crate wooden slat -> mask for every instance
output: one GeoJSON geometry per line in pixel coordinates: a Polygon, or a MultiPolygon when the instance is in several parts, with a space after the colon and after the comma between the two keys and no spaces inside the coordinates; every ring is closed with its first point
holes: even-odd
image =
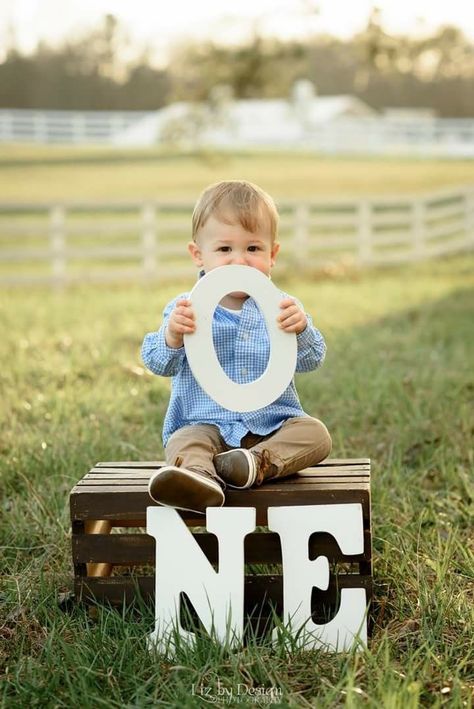
{"type": "MultiPolygon", "coordinates": [[[[293,485],[304,486],[311,486],[329,484],[335,485],[342,484],[347,484],[350,486],[354,483],[368,483],[368,476],[362,475],[355,471],[356,474],[345,476],[340,475],[338,477],[323,475],[312,478],[307,477],[295,478],[292,483],[293,485]]],[[[123,487],[132,487],[139,491],[142,489],[146,490],[149,476],[145,478],[139,478],[123,477],[121,474],[118,478],[114,476],[114,489],[119,490],[123,487]]],[[[97,476],[91,475],[79,482],[78,486],[82,488],[98,487],[100,486],[110,491],[110,478],[100,475],[97,476]]],[[[272,489],[275,488],[276,483],[272,483],[272,489]]]]}
{"type": "MultiPolygon", "coordinates": [[[[80,588],[80,600],[95,600],[106,601],[114,605],[122,604],[124,601],[128,604],[134,601],[138,592],[144,601],[154,601],[154,578],[148,576],[144,577],[137,576],[129,578],[114,577],[100,578],[89,577],[80,588]]],[[[282,591],[283,581],[281,575],[260,574],[245,577],[245,609],[248,614],[257,609],[261,610],[262,605],[270,603],[281,613],[282,607],[282,591]]],[[[364,588],[368,594],[372,591],[372,580],[370,576],[366,576],[351,574],[339,574],[337,581],[332,580],[327,591],[319,591],[318,595],[326,598],[329,603],[336,603],[339,591],[344,588],[364,588]]]]}
{"type": "MultiPolygon", "coordinates": [[[[84,601],[98,600],[116,604],[129,603],[139,594],[148,602],[154,598],[154,576],[150,570],[155,560],[155,540],[146,534],[146,507],[155,505],[148,495],[148,480],[153,472],[164,465],[164,461],[113,461],[96,463],[72,489],[70,497],[72,532],[72,555],[75,575],[74,586],[76,597],[84,601]],[[85,532],[95,520],[105,520],[112,533],[91,534],[85,532]],[[113,575],[103,577],[95,575],[94,564],[113,569],[113,575]],[[140,567],[147,567],[147,575],[140,574],[140,567]]],[[[321,504],[361,503],[364,525],[364,553],[351,556],[344,555],[333,537],[325,533],[313,533],[308,544],[309,559],[322,554],[329,558],[333,571],[328,591],[313,590],[313,604],[329,603],[336,609],[341,588],[364,587],[369,601],[371,594],[370,459],[330,459],[289,478],[269,482],[251,490],[226,490],[226,507],[256,507],[257,526],[267,526],[267,507],[321,504]]],[[[254,607],[261,614],[263,606],[271,602],[277,610],[282,607],[282,575],[273,571],[274,564],[281,570],[281,545],[278,533],[259,530],[247,536],[245,543],[246,569],[253,571],[245,579],[245,604],[248,613],[254,607]],[[272,574],[248,569],[252,565],[272,565],[272,574]]],[[[193,533],[197,542],[211,563],[217,564],[218,548],[216,536],[206,533],[204,516],[182,512],[181,516],[193,533]]]]}
{"type": "MultiPolygon", "coordinates": [[[[267,507],[272,506],[348,503],[359,501],[362,505],[364,519],[368,520],[370,516],[369,504],[370,500],[369,483],[352,483],[343,485],[336,483],[320,483],[312,484],[268,484],[256,489],[248,490],[232,490],[226,493],[226,506],[243,507],[252,506],[257,509],[257,525],[267,525],[267,507]]],[[[75,486],[71,500],[71,514],[74,521],[84,521],[89,519],[124,520],[141,520],[141,526],[145,526],[145,511],[147,506],[153,504],[149,498],[146,485],[135,486],[111,485],[106,486],[75,486]],[[102,504],[107,498],[107,505],[102,504]]],[[[191,513],[183,513],[182,518],[191,526],[197,526],[199,522],[192,524],[192,520],[196,520],[196,516],[191,513]]],[[[203,517],[199,517],[201,526],[204,524],[203,517]]]]}
{"type": "MultiPolygon", "coordinates": [[[[74,534],[72,538],[72,546],[73,560],[74,564],[106,562],[122,565],[133,565],[154,564],[155,556],[155,539],[145,534],[128,533],[107,535],[74,534]]],[[[281,564],[281,550],[279,534],[271,532],[256,532],[245,540],[245,561],[250,564],[263,563],[281,564]]],[[[317,554],[324,554],[332,561],[343,561],[345,557],[334,539],[328,533],[313,534],[309,541],[309,558],[315,558],[317,554]]],[[[211,563],[216,564],[218,559],[218,549],[217,538],[211,534],[195,534],[196,541],[211,563]]],[[[370,560],[370,556],[366,547],[365,553],[350,557],[355,561],[370,560]]],[[[367,547],[370,540],[366,531],[365,545],[367,547]]]]}
{"type": "MultiPolygon", "coordinates": [[[[308,478],[312,479],[315,478],[319,479],[326,476],[337,481],[340,477],[358,475],[364,477],[370,477],[370,465],[361,464],[356,466],[322,466],[319,468],[307,468],[301,471],[291,479],[294,481],[303,481],[308,478]]],[[[94,467],[80,482],[91,480],[102,480],[106,481],[111,479],[118,480],[148,481],[150,474],[150,468],[135,468],[127,470],[119,467],[111,468],[94,467]]],[[[157,465],[153,470],[162,467],[157,465]]]]}
{"type": "MultiPolygon", "coordinates": [[[[155,469],[164,465],[166,463],[163,460],[159,461],[126,461],[104,462],[98,462],[94,468],[113,468],[115,467],[129,469],[141,468],[146,469],[155,469]]],[[[304,470],[318,470],[321,468],[343,465],[345,467],[349,467],[354,465],[365,464],[370,466],[370,458],[346,459],[338,459],[334,458],[325,460],[317,466],[311,468],[307,468],[297,474],[301,475],[304,470]]]]}

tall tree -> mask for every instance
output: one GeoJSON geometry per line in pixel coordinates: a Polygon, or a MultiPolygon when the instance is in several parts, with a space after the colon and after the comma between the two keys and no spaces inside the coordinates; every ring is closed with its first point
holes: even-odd
{"type": "Polygon", "coordinates": [[[426,37],[391,36],[384,30],[380,11],[374,10],[364,31],[346,41],[326,35],[316,35],[304,41],[286,41],[265,37],[257,25],[249,40],[238,46],[221,45],[216,42],[188,42],[175,48],[168,65],[161,69],[154,68],[146,51],[131,61],[126,32],[113,15],[107,15],[99,27],[81,37],[69,40],[56,49],[42,43],[32,55],[26,56],[11,46],[0,66],[0,106],[24,108],[93,109],[131,109],[152,110],[176,100],[211,101],[215,86],[227,85],[235,98],[270,97],[288,97],[295,79],[308,78],[315,84],[319,94],[352,93],[376,108],[391,106],[431,107],[442,116],[474,116],[474,46],[457,27],[444,27],[426,37]]]}

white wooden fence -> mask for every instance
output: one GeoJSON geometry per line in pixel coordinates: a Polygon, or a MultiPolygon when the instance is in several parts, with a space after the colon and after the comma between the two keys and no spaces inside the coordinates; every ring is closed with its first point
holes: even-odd
{"type": "Polygon", "coordinates": [[[399,120],[382,116],[368,116],[370,117],[344,118],[324,123],[305,140],[306,148],[329,154],[363,154],[404,156],[414,156],[456,158],[474,158],[474,119],[447,119],[443,118],[399,120]]]}
{"type": "MultiPolygon", "coordinates": [[[[192,204],[171,202],[124,203],[0,204],[0,284],[28,284],[39,282],[58,284],[87,281],[134,280],[139,281],[155,279],[163,282],[193,276],[195,270],[187,253],[186,245],[190,238],[192,204]]],[[[347,267],[377,266],[416,261],[474,248],[474,185],[455,189],[414,196],[374,196],[357,199],[327,199],[315,201],[286,201],[279,204],[281,253],[278,260],[277,271],[306,275],[342,264],[347,267]]]]}
{"type": "MultiPolygon", "coordinates": [[[[287,125],[283,124],[276,132],[274,124],[270,133],[258,129],[253,134],[246,125],[244,138],[232,126],[222,133],[221,126],[215,134],[210,124],[201,140],[195,137],[189,140],[197,147],[201,144],[222,149],[275,148],[302,149],[331,154],[380,154],[434,156],[457,158],[474,158],[474,119],[417,118],[403,119],[381,115],[372,116],[341,117],[311,126],[301,123],[298,135],[288,137],[287,125]]],[[[55,111],[20,109],[0,109],[0,143],[33,143],[135,145],[123,141],[128,129],[160,115],[160,111],[55,111]]],[[[164,140],[157,123],[156,130],[150,134],[149,125],[145,130],[147,145],[156,145],[164,140]]]]}
{"type": "Polygon", "coordinates": [[[52,143],[65,144],[97,144],[110,143],[114,136],[128,128],[149,113],[140,111],[52,111],[22,109],[0,109],[0,142],[15,143],[35,143],[48,144],[52,143]]]}

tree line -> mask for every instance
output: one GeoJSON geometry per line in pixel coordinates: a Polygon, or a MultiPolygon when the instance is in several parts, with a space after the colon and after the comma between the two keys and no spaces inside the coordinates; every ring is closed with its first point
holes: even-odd
{"type": "Polygon", "coordinates": [[[248,41],[238,46],[222,45],[211,41],[189,42],[173,49],[166,67],[154,67],[146,50],[136,59],[125,61],[126,43],[120,24],[113,15],[107,15],[100,26],[85,36],[69,40],[55,48],[41,42],[33,54],[23,54],[12,42],[0,66],[0,107],[76,110],[155,110],[176,100],[208,101],[216,86],[225,85],[235,98],[268,97],[288,97],[295,80],[303,78],[311,80],[321,95],[353,94],[375,108],[400,107],[430,108],[443,117],[474,117],[474,45],[458,27],[446,26],[423,38],[390,35],[383,29],[378,12],[374,10],[364,31],[345,41],[329,35],[318,35],[304,41],[286,41],[266,37],[256,31],[248,41]]]}

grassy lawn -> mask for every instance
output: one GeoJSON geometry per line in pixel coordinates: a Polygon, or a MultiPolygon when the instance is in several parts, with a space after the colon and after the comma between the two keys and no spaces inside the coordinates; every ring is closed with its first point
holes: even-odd
{"type": "Polygon", "coordinates": [[[336,158],[293,152],[227,153],[203,151],[195,154],[178,154],[156,149],[121,151],[116,149],[12,146],[0,146],[0,177],[2,184],[1,200],[5,202],[36,202],[62,200],[99,200],[182,199],[194,201],[201,190],[210,183],[225,178],[248,179],[257,183],[279,200],[291,198],[311,198],[366,194],[415,193],[472,182],[474,178],[474,160],[437,160],[410,158],[360,157],[336,158]]]}
{"type": "MultiPolygon", "coordinates": [[[[168,397],[169,381],[147,374],[140,365],[139,350],[143,334],[157,327],[163,306],[182,286],[78,287],[63,291],[43,289],[0,291],[1,354],[0,453],[0,543],[1,547],[0,696],[4,707],[85,707],[205,706],[205,700],[192,695],[192,684],[212,687],[216,698],[217,683],[235,689],[240,684],[281,688],[280,706],[407,708],[422,706],[471,707],[474,684],[472,490],[473,452],[474,256],[469,255],[416,266],[308,282],[290,281],[280,284],[303,301],[328,340],[328,357],[321,371],[298,376],[300,398],[307,412],[323,419],[334,437],[333,456],[373,458],[374,630],[368,651],[332,656],[250,644],[240,652],[225,652],[204,639],[194,653],[183,650],[173,661],[149,656],[144,639],[153,626],[153,613],[76,607],[65,613],[58,608],[58,595],[71,587],[68,491],[96,460],[155,459],[162,455],[160,431],[168,397]]],[[[98,163],[93,186],[83,187],[88,197],[135,196],[146,186],[146,196],[166,188],[166,162],[137,164],[132,176],[120,167],[112,190],[113,169],[98,163]]],[[[424,172],[431,188],[456,172],[456,182],[467,179],[468,164],[447,163],[434,170],[435,163],[407,161],[407,177],[396,186],[408,190],[412,171],[424,172]]],[[[51,184],[32,183],[29,199],[78,195],[74,184],[67,183],[68,165],[50,169],[51,184]]],[[[30,177],[42,167],[4,167],[13,177],[2,199],[26,199],[30,177]]],[[[300,160],[314,181],[314,191],[335,189],[338,160],[331,163],[330,179],[322,180],[322,161],[300,160]]],[[[388,189],[398,170],[389,160],[377,181],[377,161],[365,161],[367,173],[371,170],[370,188],[388,189]]],[[[199,184],[215,178],[214,168],[196,162],[182,193],[193,198],[199,184]]],[[[260,175],[254,167],[245,174],[271,190],[289,178],[285,171],[272,176],[270,157],[260,175]]],[[[344,181],[353,162],[352,191],[359,161],[344,161],[344,181]]],[[[295,167],[295,179],[304,179],[295,167]]]]}

